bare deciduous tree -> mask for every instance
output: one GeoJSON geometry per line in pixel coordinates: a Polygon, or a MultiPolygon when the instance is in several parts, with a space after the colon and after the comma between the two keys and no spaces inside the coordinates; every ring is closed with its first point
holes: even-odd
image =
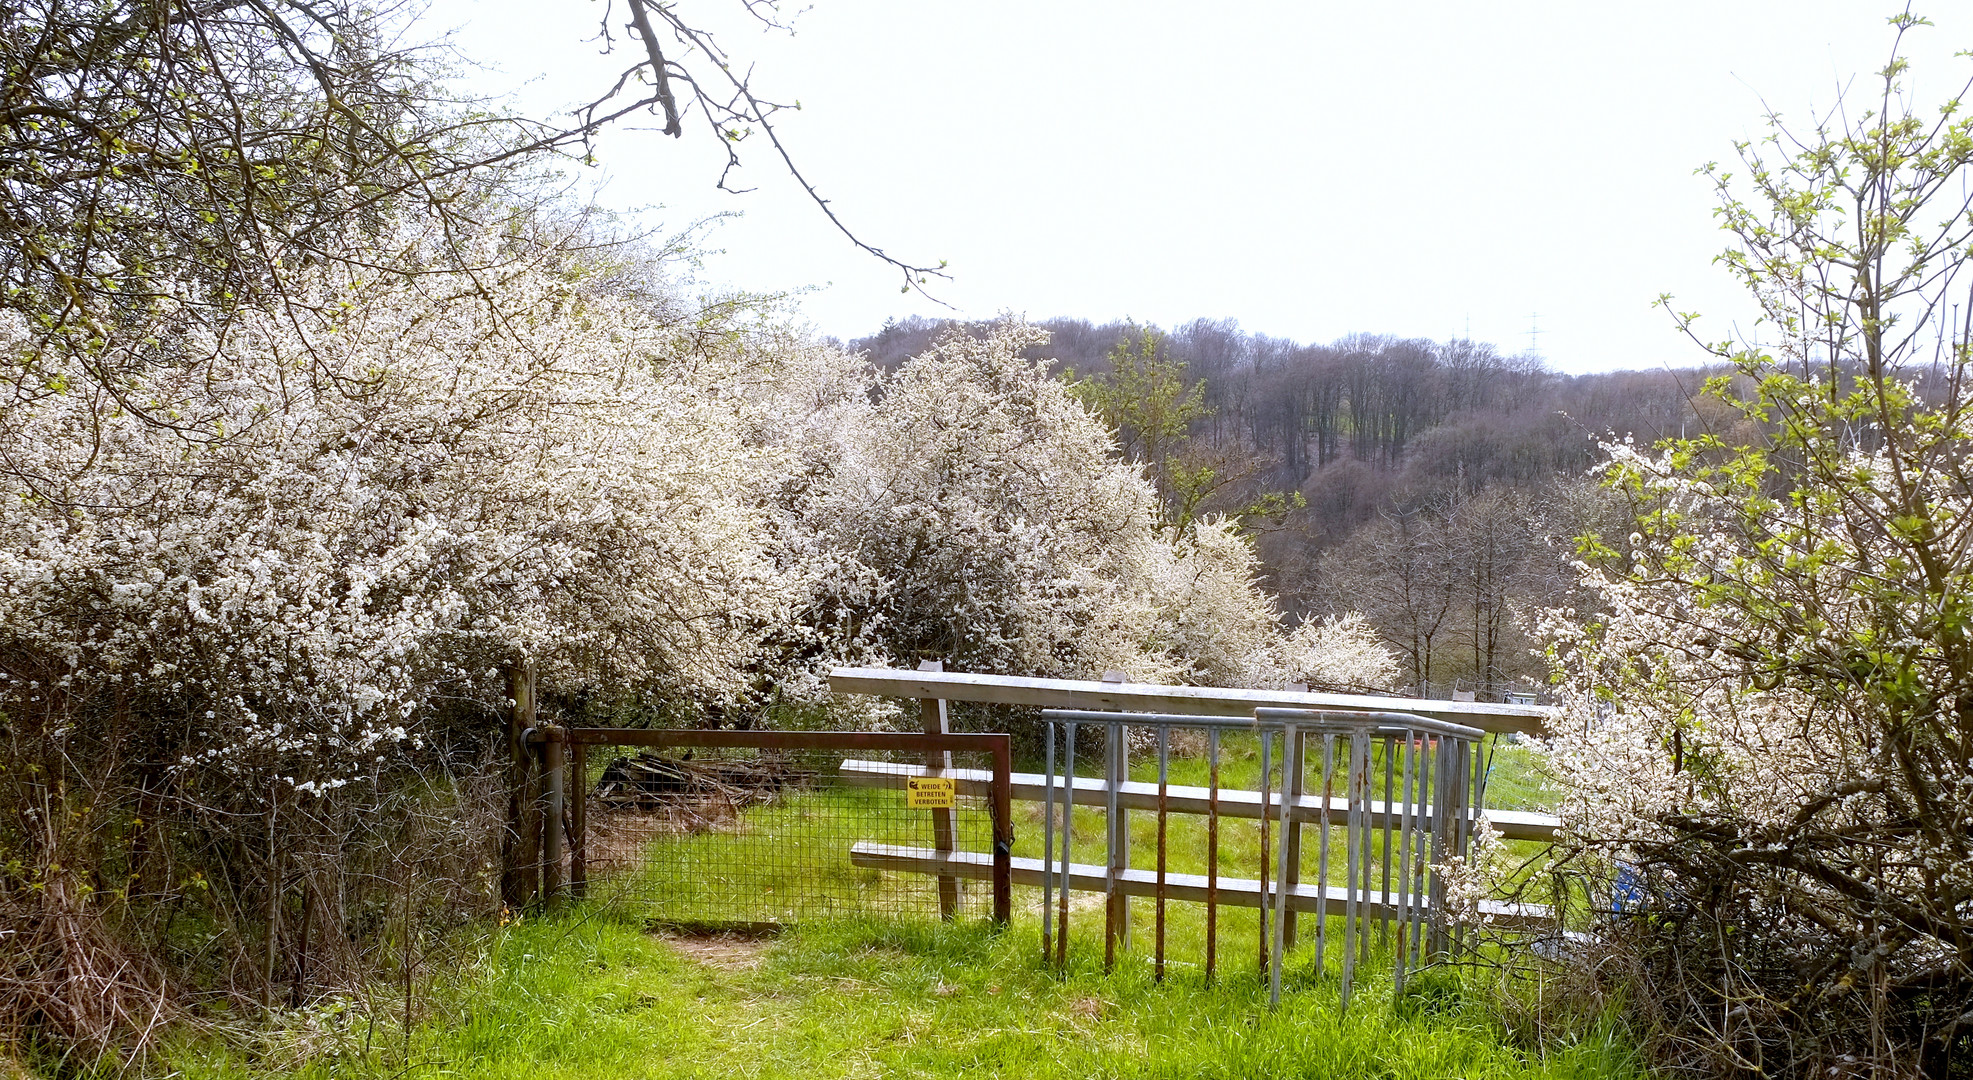
{"type": "MultiPolygon", "coordinates": [[[[527,167],[544,154],[581,153],[599,130],[636,112],[657,111],[674,137],[694,114],[726,148],[730,172],[749,133],[759,132],[815,203],[858,247],[900,269],[909,288],[940,272],[897,260],[847,229],[787,152],[773,126],[780,106],[753,93],[743,64],[669,5],[637,0],[605,10],[602,40],[613,50],[614,30],[630,30],[635,42],[625,67],[601,95],[562,122],[530,119],[457,98],[437,82],[431,48],[403,44],[416,25],[402,9],[339,0],[30,0],[0,8],[0,303],[85,355],[102,352],[103,341],[162,316],[220,326],[242,305],[298,301],[285,286],[289,270],[347,257],[352,233],[376,238],[407,205],[446,224],[445,242],[484,235],[486,220],[534,202],[538,179],[527,167]]],[[[486,262],[486,253],[366,247],[372,273],[418,273],[436,261],[486,262]]],[[[753,17],[780,26],[772,0],[739,0],[753,17]]],[[[101,361],[90,369],[113,392],[121,374],[101,361]]],[[[170,362],[170,336],[153,344],[146,359],[170,362]]]]}

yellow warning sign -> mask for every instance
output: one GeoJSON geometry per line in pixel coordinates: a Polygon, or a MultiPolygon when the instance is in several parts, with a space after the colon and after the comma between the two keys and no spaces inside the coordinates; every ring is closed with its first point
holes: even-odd
{"type": "Polygon", "coordinates": [[[915,809],[950,809],[955,805],[956,783],[951,777],[907,777],[907,807],[915,809]]]}

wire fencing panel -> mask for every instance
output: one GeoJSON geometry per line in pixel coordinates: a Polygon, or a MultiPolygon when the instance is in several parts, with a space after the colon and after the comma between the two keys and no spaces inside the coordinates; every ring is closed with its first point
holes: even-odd
{"type": "Polygon", "coordinates": [[[589,746],[594,783],[582,794],[581,835],[574,844],[588,895],[631,909],[653,923],[713,928],[788,924],[847,916],[917,919],[990,917],[994,913],[992,867],[996,835],[991,785],[995,757],[986,750],[942,751],[930,761],[922,749],[886,749],[863,735],[863,745],[835,747],[709,746],[589,746]],[[889,867],[871,852],[947,861],[954,872],[928,874],[889,867]],[[926,783],[927,774],[990,778],[986,783],[926,783]]]}

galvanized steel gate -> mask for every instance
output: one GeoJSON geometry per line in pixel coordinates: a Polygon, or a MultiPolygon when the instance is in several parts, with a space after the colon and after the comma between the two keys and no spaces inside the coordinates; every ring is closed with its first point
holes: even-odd
{"type": "Polygon", "coordinates": [[[1407,971],[1449,952],[1452,930],[1445,918],[1444,867],[1464,853],[1484,798],[1486,770],[1476,751],[1484,731],[1409,714],[1261,708],[1254,719],[1046,709],[1042,926],[1044,953],[1057,965],[1066,960],[1070,890],[1094,890],[1105,894],[1105,964],[1129,941],[1129,897],[1155,899],[1155,973],[1162,978],[1166,961],[1166,903],[1174,898],[1206,904],[1205,972],[1210,979],[1218,962],[1218,906],[1258,907],[1261,915],[1257,957],[1278,1002],[1284,954],[1296,944],[1298,913],[1315,914],[1316,970],[1327,970],[1329,916],[1343,916],[1338,969],[1346,1005],[1356,967],[1368,954],[1372,921],[1387,943],[1395,933],[1395,979],[1401,988],[1407,971]],[[1167,824],[1174,813],[1207,818],[1206,874],[1175,874],[1168,869],[1167,824]],[[1219,824],[1222,817],[1259,822],[1254,877],[1222,878],[1219,824]],[[1259,790],[1221,789],[1221,737],[1231,731],[1259,738],[1259,790]],[[1072,864],[1073,806],[1099,798],[1104,808],[1105,862],[1100,868],[1072,864]],[[1168,783],[1174,732],[1203,734],[1209,779],[1205,791],[1168,783]],[[1155,867],[1132,867],[1129,812],[1148,803],[1157,816],[1155,867]],[[1102,779],[1075,776],[1077,730],[1088,725],[1105,730],[1102,779]],[[1133,732],[1152,733],[1157,771],[1155,785],[1129,779],[1133,732]],[[1316,882],[1301,882],[1306,828],[1315,829],[1316,882]],[[1372,769],[1374,761],[1382,763],[1382,799],[1372,769]],[[1332,854],[1344,875],[1333,885],[1332,854]],[[1274,786],[1278,740],[1280,785],[1274,786]]]}
{"type": "MultiPolygon", "coordinates": [[[[1295,946],[1299,913],[1317,913],[1318,962],[1327,970],[1327,916],[1343,915],[1341,976],[1346,992],[1375,930],[1381,949],[1394,940],[1394,978],[1401,987],[1408,971],[1458,952],[1466,930],[1449,918],[1445,896],[1450,860],[1466,854],[1473,829],[1483,813],[1505,839],[1552,843],[1561,825],[1551,813],[1484,807],[1490,745],[1483,735],[1540,734],[1552,710],[1534,706],[1404,699],[1342,694],[1130,683],[1114,671],[1098,681],[945,672],[931,661],[917,669],[839,668],[830,673],[834,691],[919,699],[928,717],[948,700],[1042,708],[1046,721],[1045,773],[1013,775],[1014,799],[1042,804],[1043,850],[1011,862],[1013,883],[1041,889],[1043,941],[1050,962],[1065,962],[1068,894],[1099,893],[1103,899],[1107,961],[1129,944],[1131,897],[1157,901],[1156,972],[1165,968],[1164,911],[1170,900],[1203,904],[1206,973],[1218,965],[1218,913],[1222,906],[1258,911],[1255,957],[1278,1000],[1284,954],[1295,946]],[[1204,818],[1206,874],[1173,872],[1163,850],[1168,823],[1204,818]],[[1269,758],[1253,788],[1221,786],[1222,737],[1269,758]],[[1102,863],[1075,862],[1073,807],[1102,811],[1102,863]],[[1103,729],[1103,776],[1075,776],[1071,724],[1103,729]],[[1254,874],[1220,873],[1222,819],[1239,825],[1252,844],[1254,874]],[[1131,862],[1129,815],[1156,813],[1157,863],[1147,868],[1131,862]],[[1197,742],[1203,735],[1204,783],[1170,784],[1174,734],[1191,737],[1183,764],[1197,774],[1197,742]],[[1155,781],[1132,780],[1130,770],[1136,741],[1131,732],[1149,732],[1156,750],[1155,781]],[[1315,829],[1315,884],[1301,882],[1308,828],[1315,829]]],[[[1476,912],[1497,929],[1554,932],[1552,912],[1538,905],[1480,900],[1476,912]]],[[[923,857],[869,851],[859,861],[928,873],[935,868],[923,857]]],[[[980,775],[958,779],[962,787],[987,781],[980,775]]]]}

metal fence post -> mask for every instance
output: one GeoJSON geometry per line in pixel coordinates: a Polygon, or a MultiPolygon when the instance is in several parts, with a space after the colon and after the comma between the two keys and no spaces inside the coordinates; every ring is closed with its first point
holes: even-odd
{"type": "Polygon", "coordinates": [[[1343,953],[1341,961],[1341,1008],[1348,1009],[1359,946],[1366,936],[1361,924],[1368,896],[1368,874],[1361,858],[1366,854],[1369,820],[1367,798],[1370,745],[1370,730],[1365,726],[1348,733],[1349,743],[1348,775],[1345,783],[1347,807],[1346,814],[1346,871],[1347,881],[1345,901],[1343,953]]]}
{"type": "MultiPolygon", "coordinates": [[[[1305,791],[1306,734],[1283,741],[1283,776],[1281,794],[1289,806],[1295,807],[1305,791]]],[[[1300,882],[1304,829],[1300,814],[1295,812],[1284,827],[1280,841],[1286,852],[1285,865],[1288,871],[1279,885],[1291,895],[1300,882]]],[[[1298,913],[1291,908],[1283,916],[1283,932],[1284,948],[1291,950],[1296,946],[1298,913]]],[[[1307,683],[1293,683],[1288,689],[1299,692],[1308,692],[1307,683]]],[[[1328,822],[1326,802],[1320,814],[1326,837],[1328,822]]],[[[1319,927],[1325,917],[1318,911],[1316,916],[1319,927]]]]}
{"type": "MultiPolygon", "coordinates": [[[[1106,786],[1108,797],[1106,808],[1106,878],[1109,883],[1106,898],[1106,967],[1113,961],[1116,949],[1129,950],[1131,938],[1131,907],[1129,897],[1115,886],[1122,873],[1130,864],[1129,812],[1119,805],[1118,798],[1122,784],[1128,780],[1128,734],[1122,722],[1107,725],[1106,786]]],[[[1123,671],[1109,671],[1104,674],[1102,683],[1118,686],[1128,681],[1123,671]]]]}
{"type": "Polygon", "coordinates": [[[1269,842],[1272,729],[1262,728],[1260,732],[1260,754],[1258,899],[1257,970],[1262,981],[1266,981],[1269,969],[1268,905],[1270,897],[1268,880],[1270,847],[1269,842]]]}
{"type": "Polygon", "coordinates": [[[534,750],[526,743],[525,734],[536,722],[535,686],[536,674],[532,662],[516,659],[506,669],[510,704],[507,737],[509,764],[507,781],[509,790],[506,830],[502,838],[501,898],[509,908],[518,908],[534,900],[538,890],[538,865],[539,817],[534,811],[534,750]]]}
{"type": "Polygon", "coordinates": [[[1055,942],[1057,968],[1065,967],[1069,933],[1071,854],[1073,835],[1075,760],[1077,725],[1072,721],[1065,725],[1064,745],[1065,749],[1061,846],[1059,870],[1058,924],[1055,942]]]}
{"type": "MultiPolygon", "coordinates": [[[[1288,880],[1289,875],[1287,834],[1293,805],[1285,796],[1286,781],[1284,776],[1284,796],[1279,807],[1279,821],[1282,837],[1277,850],[1281,865],[1277,872],[1273,911],[1273,933],[1269,961],[1270,1007],[1279,1005],[1284,957],[1283,935],[1286,911],[1293,895],[1288,880]]],[[[1291,723],[1283,730],[1283,759],[1285,768],[1291,755],[1287,747],[1300,741],[1301,733],[1291,723]]]]}
{"type": "Polygon", "coordinates": [[[1013,833],[1011,817],[1011,737],[1002,733],[995,741],[992,748],[993,764],[992,808],[993,826],[993,865],[992,874],[993,902],[993,923],[1003,928],[1009,925],[1011,916],[1012,858],[1013,833]]]}
{"type": "Polygon", "coordinates": [[[541,807],[541,875],[543,900],[552,903],[560,899],[563,880],[563,841],[565,833],[564,802],[565,756],[561,730],[551,729],[540,732],[544,738],[540,748],[543,776],[545,781],[541,807]]]}
{"type": "Polygon", "coordinates": [[[1156,834],[1155,925],[1155,980],[1163,981],[1166,966],[1168,849],[1168,804],[1170,732],[1168,723],[1157,726],[1157,749],[1158,783],[1156,834]]]}
{"type": "Polygon", "coordinates": [[[1118,804],[1124,768],[1126,735],[1121,724],[1106,724],[1105,799],[1105,970],[1110,970],[1114,965],[1119,946],[1128,947],[1128,900],[1119,888],[1121,869],[1128,864],[1128,833],[1124,826],[1124,813],[1118,804]]]}
{"type": "Polygon", "coordinates": [[[1220,763],[1219,729],[1211,728],[1207,731],[1209,780],[1207,811],[1208,818],[1206,903],[1206,930],[1204,974],[1208,984],[1214,979],[1217,955],[1218,880],[1219,872],[1219,817],[1220,763]]]}
{"type": "Polygon", "coordinates": [[[1451,740],[1442,737],[1437,740],[1431,758],[1430,788],[1431,806],[1431,857],[1426,895],[1427,911],[1424,964],[1443,961],[1446,951],[1446,921],[1444,912],[1446,897],[1444,870],[1452,853],[1454,799],[1457,788],[1452,761],[1451,740]]]}
{"type": "Polygon", "coordinates": [[[587,874],[586,815],[588,785],[587,778],[587,744],[578,742],[571,746],[572,800],[569,806],[570,858],[569,884],[572,895],[578,899],[586,897],[587,874]]]}
{"type": "MultiPolygon", "coordinates": [[[[1285,805],[1294,808],[1305,792],[1306,734],[1298,734],[1283,739],[1281,797],[1285,805]]],[[[1278,885],[1291,894],[1300,882],[1302,857],[1303,823],[1299,814],[1292,812],[1281,826],[1282,877],[1278,885]]],[[[1281,918],[1284,948],[1293,949],[1297,939],[1297,912],[1288,909],[1281,918]]],[[[1324,827],[1327,823],[1326,806],[1319,811],[1324,827]]]]}
{"type": "MultiPolygon", "coordinates": [[[[1042,954],[1044,965],[1053,961],[1053,911],[1055,810],[1055,754],[1058,725],[1051,721],[1043,724],[1045,745],[1044,788],[1042,811],[1043,845],[1042,870],[1042,897],[1040,915],[1042,954]]],[[[1068,882],[1064,881],[1062,886],[1066,892],[1068,882]]]]}

